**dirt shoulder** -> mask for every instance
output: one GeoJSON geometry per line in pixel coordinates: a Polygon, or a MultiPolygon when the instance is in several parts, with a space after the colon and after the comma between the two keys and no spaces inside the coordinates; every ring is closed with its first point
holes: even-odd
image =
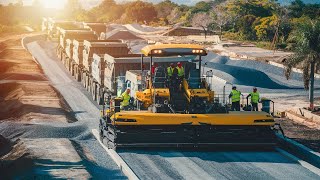
{"type": "MultiPolygon", "coordinates": [[[[21,40],[25,35],[9,35],[11,36],[0,37],[0,122],[11,122],[23,124],[61,123],[69,123],[77,121],[72,114],[71,110],[62,97],[51,85],[41,68],[34,60],[30,53],[22,47],[21,40]]],[[[37,147],[40,141],[50,145],[56,140],[22,140],[18,137],[11,139],[2,136],[0,131],[0,170],[1,178],[8,179],[15,178],[18,174],[22,177],[33,177],[31,171],[34,167],[39,154],[52,151],[52,146],[35,151],[35,147],[37,147]]],[[[86,172],[82,172],[86,176],[72,176],[75,177],[88,177],[86,172]]],[[[64,152],[71,152],[72,148],[67,148],[64,152]]],[[[45,175],[40,177],[53,177],[45,175]]],[[[69,156],[59,156],[66,158],[69,156]]],[[[59,140],[55,143],[59,144],[59,140]]],[[[57,155],[51,157],[59,157],[57,155]]],[[[65,146],[62,143],[61,147],[65,146]]],[[[58,174],[58,177],[63,177],[58,174]]],[[[5,130],[10,131],[10,129],[5,130]]]]}
{"type": "Polygon", "coordinates": [[[29,52],[22,47],[21,42],[21,36],[16,35],[11,37],[13,38],[6,37],[6,40],[0,41],[0,85],[0,120],[19,121],[30,121],[35,122],[48,121],[71,122],[76,121],[70,117],[70,110],[64,101],[50,84],[46,77],[39,66],[33,59],[29,52]]]}
{"type": "Polygon", "coordinates": [[[303,125],[299,123],[297,123],[289,119],[279,119],[278,121],[281,125],[282,129],[283,128],[285,136],[298,142],[314,150],[315,151],[320,152],[320,130],[303,125]]]}

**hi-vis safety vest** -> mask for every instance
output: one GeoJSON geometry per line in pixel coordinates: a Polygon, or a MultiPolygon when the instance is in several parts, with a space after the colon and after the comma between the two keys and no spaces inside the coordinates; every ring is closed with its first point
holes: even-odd
{"type": "Polygon", "coordinates": [[[232,97],[232,102],[236,102],[240,101],[241,97],[240,99],[241,93],[241,92],[237,90],[232,90],[231,94],[232,92],[232,96],[231,99],[232,97]]]}
{"type": "Polygon", "coordinates": [[[170,78],[173,74],[173,72],[174,68],[172,68],[171,66],[167,68],[167,74],[170,78]]]}
{"type": "Polygon", "coordinates": [[[178,71],[178,75],[179,77],[183,77],[184,75],[184,68],[183,67],[179,68],[181,67],[176,67],[178,71]]]}
{"type": "Polygon", "coordinates": [[[123,92],[125,93],[122,93],[121,97],[123,101],[121,102],[121,106],[124,107],[129,105],[130,97],[129,93],[128,95],[127,92],[123,92]]]}
{"type": "Polygon", "coordinates": [[[258,103],[260,98],[260,96],[258,92],[252,92],[250,93],[251,97],[251,102],[254,103],[258,103]]]}

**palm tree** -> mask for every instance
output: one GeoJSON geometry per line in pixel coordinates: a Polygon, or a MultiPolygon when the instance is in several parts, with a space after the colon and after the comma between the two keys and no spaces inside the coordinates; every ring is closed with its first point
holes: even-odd
{"type": "Polygon", "coordinates": [[[289,78],[293,67],[300,65],[303,67],[304,83],[305,89],[309,89],[310,110],[314,110],[314,79],[315,67],[320,65],[320,20],[313,20],[310,19],[298,24],[295,29],[291,35],[290,39],[296,43],[295,49],[295,53],[286,61],[286,70],[285,74],[287,78],[289,78]]]}

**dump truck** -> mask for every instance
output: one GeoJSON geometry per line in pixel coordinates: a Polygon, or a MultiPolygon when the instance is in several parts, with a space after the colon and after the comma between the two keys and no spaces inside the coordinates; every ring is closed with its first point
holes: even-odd
{"type": "Polygon", "coordinates": [[[65,48],[65,54],[62,55],[63,59],[65,59],[65,65],[67,69],[71,72],[72,76],[74,76],[74,67],[73,52],[74,46],[73,48],[74,42],[73,44],[74,40],[83,42],[85,40],[98,40],[98,37],[95,32],[92,31],[88,32],[80,33],[70,36],[69,35],[69,39],[66,39],[65,48]]]}
{"type": "Polygon", "coordinates": [[[104,94],[108,94],[113,95],[117,93],[117,89],[121,89],[121,92],[125,88],[126,83],[124,80],[126,75],[127,69],[138,70],[140,69],[140,60],[141,54],[130,54],[126,53],[128,54],[123,54],[114,56],[107,54],[93,54],[92,69],[92,92],[91,92],[93,99],[99,103],[104,94]],[[116,77],[118,78],[117,83],[113,83],[116,77]]]}
{"type": "MultiPolygon", "coordinates": [[[[93,32],[86,29],[79,29],[67,30],[60,28],[60,33],[59,43],[57,49],[57,54],[58,58],[62,61],[65,66],[68,67],[69,65],[70,64],[66,61],[68,57],[70,58],[71,57],[66,55],[66,49],[67,45],[71,45],[70,40],[68,43],[67,40],[68,39],[77,39],[81,40],[88,39],[98,39],[97,35],[93,32]],[[68,44],[69,42],[70,44],[68,44]]],[[[70,49],[71,48],[67,49],[70,50],[70,49]]]]}
{"type": "Polygon", "coordinates": [[[75,79],[79,82],[81,82],[82,73],[83,65],[83,47],[84,49],[83,41],[73,40],[73,49],[72,54],[73,52],[72,59],[73,67],[72,65],[73,70],[72,71],[74,74],[75,79]]]}
{"type": "Polygon", "coordinates": [[[85,88],[90,92],[92,92],[92,86],[93,82],[92,73],[92,68],[93,54],[109,54],[113,56],[119,56],[124,54],[128,54],[130,50],[129,49],[127,45],[118,40],[106,41],[91,41],[85,40],[83,43],[83,55],[82,53],[83,59],[82,64],[83,68],[81,69],[81,73],[82,75],[81,80],[85,88]]]}
{"type": "Polygon", "coordinates": [[[47,22],[48,24],[48,32],[47,30],[48,39],[53,40],[58,40],[59,42],[60,33],[60,29],[79,29],[80,27],[80,26],[77,22],[73,21],[55,20],[51,18],[48,18],[47,22]]]}
{"type": "Polygon", "coordinates": [[[48,27],[48,18],[43,17],[42,20],[41,29],[44,33],[45,31],[47,35],[48,27]]]}
{"type": "MultiPolygon", "coordinates": [[[[136,91],[132,101],[130,111],[121,110],[121,99],[116,96],[106,96],[99,102],[103,107],[99,124],[100,138],[109,148],[114,149],[124,147],[194,147],[200,148],[205,147],[214,147],[220,145],[251,145],[274,146],[276,143],[276,137],[273,129],[275,125],[274,117],[266,112],[248,112],[242,111],[237,112],[229,111],[227,105],[215,98],[217,94],[211,90],[205,78],[202,77],[201,72],[202,57],[207,55],[206,49],[198,45],[186,44],[164,44],[160,45],[149,45],[142,49],[141,66],[140,72],[135,77],[141,86],[126,86],[136,91]],[[151,64],[157,58],[164,58],[159,60],[160,66],[167,65],[175,59],[181,57],[185,57],[178,60],[183,64],[185,71],[184,78],[174,82],[180,85],[178,89],[175,89],[166,82],[179,79],[175,74],[173,79],[168,79],[165,72],[166,68],[157,68],[153,75],[151,64]],[[162,97],[169,93],[169,98],[162,97]],[[171,57],[170,61],[163,57],[171,57]],[[150,66],[145,66],[146,62],[150,66]],[[201,107],[198,107],[200,102],[201,107]]],[[[111,82],[115,84],[119,78],[106,75],[113,80],[111,82]]],[[[128,82],[130,76],[127,76],[124,82],[128,82]]],[[[132,72],[132,70],[128,70],[126,74],[132,72]]],[[[112,67],[111,63],[106,65],[112,67]]]]}
{"type": "Polygon", "coordinates": [[[96,33],[99,37],[100,41],[101,39],[101,33],[105,33],[107,28],[107,24],[105,23],[88,22],[83,22],[83,28],[86,28],[91,30],[92,31],[96,32],[96,33]]]}

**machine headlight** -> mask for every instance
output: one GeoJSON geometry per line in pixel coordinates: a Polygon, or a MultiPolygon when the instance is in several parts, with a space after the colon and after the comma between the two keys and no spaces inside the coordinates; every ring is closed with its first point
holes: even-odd
{"type": "Polygon", "coordinates": [[[201,49],[195,49],[191,51],[193,52],[191,53],[197,54],[201,54],[205,51],[201,49]]]}
{"type": "Polygon", "coordinates": [[[154,50],[153,53],[156,54],[161,54],[162,52],[162,50],[154,50]]]}

